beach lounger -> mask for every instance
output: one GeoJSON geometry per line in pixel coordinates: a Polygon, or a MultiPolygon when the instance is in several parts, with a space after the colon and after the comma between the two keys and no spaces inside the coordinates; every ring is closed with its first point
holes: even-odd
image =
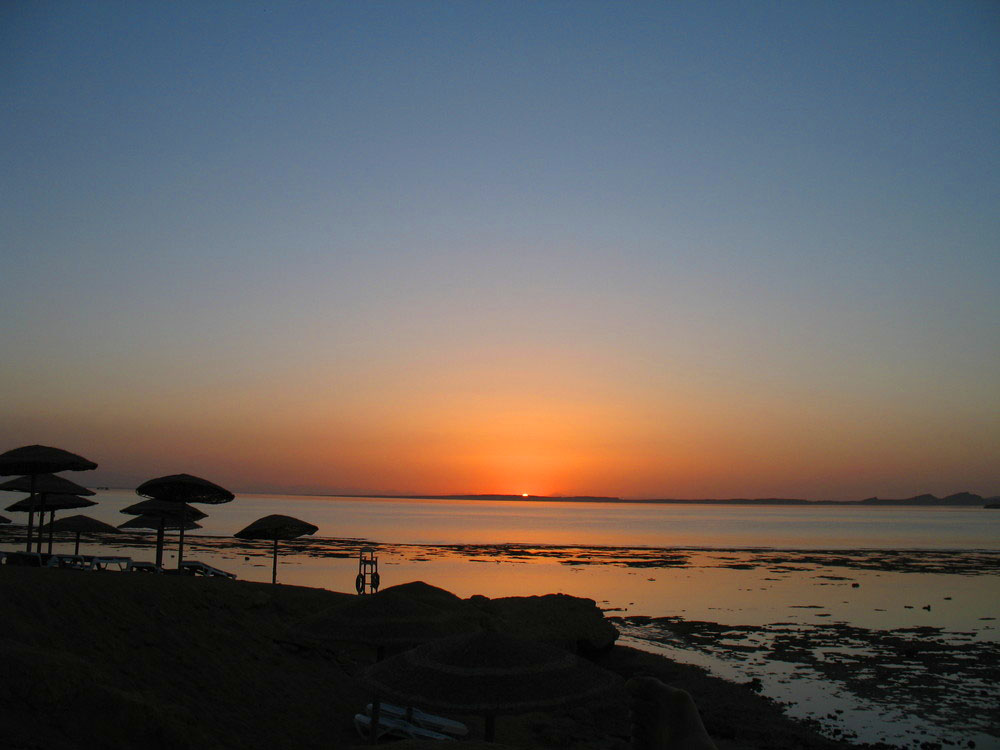
{"type": "Polygon", "coordinates": [[[8,552],[6,555],[5,565],[10,565],[24,567],[44,567],[48,560],[49,556],[42,553],[32,552],[8,552]]]}
{"type": "Polygon", "coordinates": [[[141,561],[135,561],[130,564],[129,570],[134,572],[151,573],[163,573],[163,569],[155,564],[156,563],[141,561]]]}
{"type": "MultiPolygon", "coordinates": [[[[403,720],[428,730],[460,737],[468,734],[468,727],[461,722],[427,713],[415,708],[408,708],[388,703],[380,703],[380,720],[382,717],[403,720]]],[[[366,705],[366,712],[369,716],[372,711],[372,704],[366,705]]]]}
{"type": "MultiPolygon", "coordinates": [[[[379,716],[377,735],[379,739],[388,735],[404,739],[445,740],[455,740],[451,736],[423,728],[401,719],[379,716]]],[[[354,724],[360,736],[366,739],[370,737],[372,718],[366,714],[360,713],[354,716],[354,724]]]]}
{"type": "Polygon", "coordinates": [[[110,570],[114,566],[121,571],[130,571],[135,564],[130,557],[112,556],[89,556],[87,569],[92,571],[97,570],[110,570]]]}
{"type": "Polygon", "coordinates": [[[197,561],[183,561],[181,565],[182,570],[192,575],[198,574],[210,577],[221,577],[236,580],[236,575],[197,561]]]}
{"type": "Polygon", "coordinates": [[[84,556],[67,554],[53,554],[47,562],[47,567],[51,567],[77,569],[82,569],[86,568],[88,563],[84,556]]]}

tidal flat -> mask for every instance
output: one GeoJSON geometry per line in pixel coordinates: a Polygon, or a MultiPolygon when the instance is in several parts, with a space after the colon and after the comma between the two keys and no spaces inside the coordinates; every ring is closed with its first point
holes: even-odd
{"type": "MultiPolygon", "coordinates": [[[[280,549],[279,581],[340,591],[351,591],[360,548],[371,546],[378,556],[384,586],[415,580],[428,580],[461,596],[521,596],[560,592],[594,599],[622,632],[621,643],[703,668],[736,684],[746,685],[781,704],[788,715],[811,723],[828,738],[898,747],[918,745],[1000,747],[1000,718],[994,698],[1000,660],[1000,552],[992,550],[785,550],[511,544],[386,544],[359,538],[305,538],[280,549]]],[[[189,536],[186,555],[232,571],[247,580],[269,581],[270,565],[266,545],[240,542],[229,537],[189,536]]],[[[150,557],[150,535],[135,534],[104,541],[110,547],[138,558],[150,557]]]]}

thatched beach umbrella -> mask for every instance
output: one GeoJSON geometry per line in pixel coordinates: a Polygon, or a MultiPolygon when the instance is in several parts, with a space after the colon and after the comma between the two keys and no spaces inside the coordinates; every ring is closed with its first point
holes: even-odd
{"type": "Polygon", "coordinates": [[[189,526],[181,521],[193,522],[208,517],[204,512],[184,503],[176,503],[153,499],[147,499],[129,506],[121,510],[122,513],[139,516],[145,519],[156,519],[156,523],[152,525],[141,525],[129,526],[128,522],[118,528],[147,528],[157,531],[156,544],[156,565],[161,567],[164,542],[164,535],[166,530],[178,529],[182,531],[202,527],[195,525],[189,526]]]}
{"type": "MultiPolygon", "coordinates": [[[[180,530],[182,523],[185,530],[191,530],[202,528],[200,524],[189,520],[183,521],[179,518],[166,518],[162,516],[144,515],[140,515],[121,524],[117,528],[120,530],[152,530],[156,531],[167,530],[180,530]]],[[[156,565],[160,565],[159,557],[156,565]]]]}
{"type": "Polygon", "coordinates": [[[116,527],[85,515],[74,515],[50,522],[48,528],[56,531],[75,532],[75,544],[74,555],[79,555],[80,536],[83,532],[88,534],[97,533],[120,533],[116,527]]]}
{"type": "Polygon", "coordinates": [[[5,517],[1,515],[0,516],[0,524],[8,524],[12,523],[11,519],[5,517]]]}
{"type": "Polygon", "coordinates": [[[618,680],[615,675],[563,650],[490,630],[430,642],[378,663],[367,669],[364,678],[373,688],[408,705],[420,705],[458,713],[477,713],[485,715],[485,741],[493,741],[495,716],[502,713],[521,713],[538,709],[553,708],[594,699],[614,687],[618,680]]]}
{"type": "MultiPolygon", "coordinates": [[[[48,496],[53,493],[66,494],[80,496],[94,496],[94,492],[65,478],[52,474],[39,474],[34,478],[35,484],[35,491],[40,495],[48,496]]],[[[32,476],[22,476],[0,483],[0,491],[31,492],[32,482],[32,476]]],[[[37,508],[33,506],[28,510],[29,516],[27,540],[30,548],[34,524],[34,515],[37,508]]],[[[44,522],[44,518],[39,518],[39,525],[44,522]]]]}
{"type": "MultiPolygon", "coordinates": [[[[98,503],[74,494],[44,492],[40,491],[35,495],[24,498],[8,506],[6,510],[14,512],[24,512],[29,513],[29,519],[39,512],[38,532],[39,544],[39,551],[41,551],[41,543],[44,538],[43,525],[45,512],[50,513],[50,524],[54,519],[55,511],[81,508],[93,506],[98,503]]],[[[50,529],[48,551],[52,552],[52,534],[50,529]]]]}
{"type": "MultiPolygon", "coordinates": [[[[234,494],[222,487],[202,478],[183,473],[155,478],[145,482],[136,489],[136,493],[141,496],[166,502],[175,503],[221,504],[230,502],[235,498],[234,494]]],[[[184,539],[185,527],[181,526],[180,530],[178,556],[178,569],[180,569],[183,561],[184,539]]]]}
{"type": "Polygon", "coordinates": [[[257,520],[235,534],[234,537],[247,540],[256,539],[273,540],[272,584],[276,583],[278,541],[295,539],[304,535],[312,535],[318,530],[317,526],[292,517],[278,514],[273,514],[257,520]]]}
{"type": "Polygon", "coordinates": [[[379,661],[387,648],[405,648],[479,629],[480,614],[465,607],[463,602],[446,591],[418,583],[408,586],[419,585],[429,590],[453,597],[457,604],[448,601],[439,603],[429,597],[412,596],[407,586],[396,586],[368,596],[352,598],[347,602],[306,618],[299,622],[293,631],[297,636],[324,643],[350,642],[376,647],[379,661]]]}
{"type": "MultiPolygon", "coordinates": [[[[0,476],[25,475],[30,479],[28,491],[34,496],[37,491],[37,479],[39,475],[52,474],[63,471],[80,471],[97,469],[97,464],[82,457],[59,448],[37,445],[32,445],[10,450],[0,455],[0,476]]],[[[27,543],[29,552],[31,544],[31,516],[29,520],[29,529],[27,543]]],[[[39,540],[39,551],[41,551],[41,540],[39,540]]]]}

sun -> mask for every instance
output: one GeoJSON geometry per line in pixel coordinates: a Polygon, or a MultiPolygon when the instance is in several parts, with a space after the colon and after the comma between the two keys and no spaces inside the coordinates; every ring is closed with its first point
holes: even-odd
{"type": "Polygon", "coordinates": [[[529,497],[529,494],[527,493],[522,493],[521,497],[525,498],[529,497]]]}

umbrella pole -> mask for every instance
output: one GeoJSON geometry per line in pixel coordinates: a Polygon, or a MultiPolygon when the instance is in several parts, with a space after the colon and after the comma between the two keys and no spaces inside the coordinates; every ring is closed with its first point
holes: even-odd
{"type": "Polygon", "coordinates": [[[275,537],[273,545],[273,554],[272,577],[272,584],[276,584],[277,558],[278,543],[278,539],[275,537]]]}
{"type": "Polygon", "coordinates": [[[43,550],[42,548],[44,540],[43,532],[42,528],[44,524],[45,514],[46,513],[45,504],[46,494],[44,493],[39,494],[40,499],[39,522],[37,537],[37,552],[41,554],[43,550]]]}
{"type": "Polygon", "coordinates": [[[164,538],[164,518],[161,516],[159,521],[159,525],[157,530],[156,551],[156,555],[155,559],[157,568],[162,567],[162,557],[164,538]]]}
{"type": "MultiPolygon", "coordinates": [[[[34,518],[34,512],[32,509],[29,513],[29,520],[27,536],[27,552],[31,552],[33,534],[34,518]]],[[[36,483],[36,474],[30,474],[30,501],[33,507],[34,504],[36,483]]]]}
{"type": "Polygon", "coordinates": [[[79,555],[80,535],[80,531],[77,531],[76,534],[74,555],[79,555]]]}
{"type": "Polygon", "coordinates": [[[182,517],[180,528],[179,542],[178,561],[177,568],[179,572],[182,568],[184,545],[184,538],[186,518],[182,517]]]}
{"type": "Polygon", "coordinates": [[[50,511],[49,522],[48,550],[48,554],[52,554],[53,540],[54,533],[52,525],[54,522],[54,510],[50,511]]]}

